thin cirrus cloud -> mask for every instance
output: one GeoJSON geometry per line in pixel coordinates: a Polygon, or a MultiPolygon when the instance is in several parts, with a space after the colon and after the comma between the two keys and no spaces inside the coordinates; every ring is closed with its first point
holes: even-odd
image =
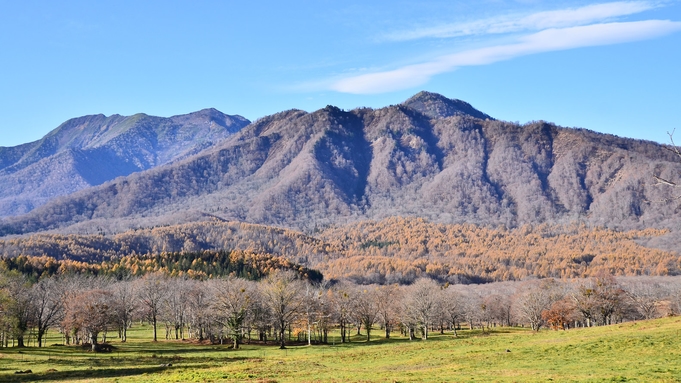
{"type": "Polygon", "coordinates": [[[643,1],[620,1],[591,5],[575,8],[540,12],[523,16],[508,16],[485,19],[466,23],[452,24],[385,35],[380,40],[397,42],[428,38],[453,38],[465,36],[478,36],[508,34],[515,37],[515,42],[468,50],[438,57],[427,62],[404,66],[395,69],[355,75],[325,81],[323,88],[344,93],[363,94],[376,94],[412,88],[426,83],[435,75],[452,71],[460,67],[485,65],[522,56],[545,52],[565,50],[583,47],[608,45],[650,39],[681,31],[681,22],[666,20],[653,20],[617,22],[616,19],[664,6],[663,2],[643,1]]]}
{"type": "Polygon", "coordinates": [[[543,30],[549,28],[560,28],[577,26],[606,21],[615,18],[634,14],[657,8],[659,4],[647,1],[621,1],[615,2],[589,5],[577,8],[539,12],[524,16],[507,16],[491,18],[464,23],[454,23],[425,28],[419,28],[412,30],[395,32],[381,36],[378,40],[389,41],[404,41],[428,38],[447,38],[477,35],[496,34],[543,30]]]}
{"type": "Polygon", "coordinates": [[[665,20],[644,20],[646,21],[605,23],[563,28],[551,28],[521,37],[517,43],[499,45],[464,51],[439,57],[428,62],[406,66],[393,70],[364,74],[333,81],[328,88],[342,93],[363,94],[376,94],[412,88],[428,82],[433,76],[455,70],[460,67],[485,65],[522,56],[545,52],[565,50],[583,47],[608,45],[649,39],[669,34],[681,30],[681,22],[665,20]]]}

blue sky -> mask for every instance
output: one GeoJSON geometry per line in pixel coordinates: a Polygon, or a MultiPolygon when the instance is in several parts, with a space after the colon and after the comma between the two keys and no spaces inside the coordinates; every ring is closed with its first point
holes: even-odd
{"type": "Polygon", "coordinates": [[[496,118],[512,121],[542,120],[630,137],[668,142],[667,132],[681,125],[681,1],[545,1],[537,0],[425,1],[254,1],[81,1],[0,1],[0,146],[10,146],[36,140],[69,118],[96,113],[129,115],[141,112],[164,117],[211,107],[252,119],[292,108],[312,111],[330,104],[346,109],[363,106],[378,107],[399,103],[422,89],[464,100],[496,118]]]}

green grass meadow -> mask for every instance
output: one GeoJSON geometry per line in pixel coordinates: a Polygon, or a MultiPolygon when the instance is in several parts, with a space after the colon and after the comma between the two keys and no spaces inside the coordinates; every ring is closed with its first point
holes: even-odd
{"type": "MultiPolygon", "coordinates": [[[[137,327],[130,330],[128,343],[121,343],[115,338],[110,340],[117,349],[111,353],[92,353],[75,346],[52,346],[41,348],[0,348],[0,382],[70,381],[91,382],[210,382],[230,381],[251,382],[504,382],[681,382],[681,317],[671,317],[657,320],[626,323],[603,327],[562,331],[543,330],[537,333],[517,328],[498,328],[485,335],[478,331],[460,331],[457,338],[451,334],[435,335],[426,341],[411,341],[398,337],[387,341],[379,337],[380,331],[374,331],[377,336],[368,343],[358,336],[351,344],[335,345],[291,346],[286,351],[273,346],[243,345],[241,350],[233,350],[228,346],[201,345],[188,341],[168,341],[150,342],[151,334],[149,327],[137,327]],[[32,374],[15,374],[15,370],[32,370],[32,374]]],[[[61,343],[61,338],[53,331],[47,344],[61,343]]]]}

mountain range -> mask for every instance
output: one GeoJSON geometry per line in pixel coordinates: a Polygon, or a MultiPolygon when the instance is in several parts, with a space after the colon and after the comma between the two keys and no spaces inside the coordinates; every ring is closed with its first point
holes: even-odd
{"type": "Polygon", "coordinates": [[[0,217],[22,215],[55,198],[120,177],[186,158],[223,140],[247,125],[250,121],[240,116],[228,116],[214,109],[206,109],[194,113],[166,118],[137,114],[129,117],[117,115],[108,116],[94,115],[71,119],[63,123],[40,140],[15,147],[0,147],[0,194],[0,217]]]}
{"type": "Polygon", "coordinates": [[[556,125],[540,120],[521,125],[497,120],[461,101],[422,91],[401,104],[378,109],[362,108],[347,111],[331,106],[310,113],[299,110],[286,111],[252,121],[210,110],[164,119],[146,116],[89,116],[67,122],[40,141],[17,147],[0,149],[0,196],[5,217],[0,223],[0,235],[25,234],[48,230],[66,233],[113,233],[137,228],[210,220],[228,220],[279,226],[310,232],[326,227],[393,216],[422,217],[434,222],[517,227],[527,224],[569,224],[575,222],[618,229],[677,228],[680,222],[680,202],[663,202],[673,197],[673,189],[656,185],[652,174],[679,181],[681,163],[664,145],[556,125]]]}

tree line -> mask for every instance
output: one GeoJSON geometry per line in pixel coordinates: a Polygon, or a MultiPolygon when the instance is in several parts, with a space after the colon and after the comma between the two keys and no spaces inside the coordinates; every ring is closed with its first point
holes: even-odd
{"type": "Polygon", "coordinates": [[[231,343],[234,348],[245,342],[265,344],[276,343],[282,348],[291,343],[329,343],[329,333],[339,334],[338,342],[351,342],[351,335],[362,335],[369,342],[373,332],[378,331],[386,338],[398,333],[410,339],[427,339],[432,332],[451,332],[454,336],[463,329],[481,329],[485,331],[497,326],[527,326],[536,331],[546,327],[557,329],[602,325],[678,314],[681,307],[681,277],[636,277],[618,278],[605,274],[587,279],[562,280],[548,279],[469,285],[442,284],[432,279],[421,278],[408,285],[359,285],[349,281],[333,283],[310,280],[291,270],[276,270],[257,281],[232,276],[200,280],[154,272],[140,277],[116,279],[109,276],[72,274],[45,276],[33,284],[24,274],[5,270],[0,275],[0,344],[5,347],[32,344],[43,347],[47,331],[59,331],[64,344],[89,344],[92,350],[105,350],[112,337],[125,343],[128,329],[144,320],[153,328],[153,339],[193,339],[218,343],[231,343]]]}
{"type": "Polygon", "coordinates": [[[235,250],[229,251],[205,251],[196,252],[180,252],[145,255],[134,254],[110,259],[99,263],[87,262],[69,259],[57,259],[47,256],[30,256],[20,255],[16,257],[0,259],[0,268],[21,273],[31,281],[37,281],[42,278],[58,275],[74,274],[112,277],[118,279],[141,276],[154,272],[160,272],[173,277],[186,277],[194,279],[203,279],[224,276],[234,276],[252,280],[260,279],[275,270],[292,270],[302,277],[319,283],[324,277],[319,271],[300,266],[282,257],[248,251],[235,250]]]}

